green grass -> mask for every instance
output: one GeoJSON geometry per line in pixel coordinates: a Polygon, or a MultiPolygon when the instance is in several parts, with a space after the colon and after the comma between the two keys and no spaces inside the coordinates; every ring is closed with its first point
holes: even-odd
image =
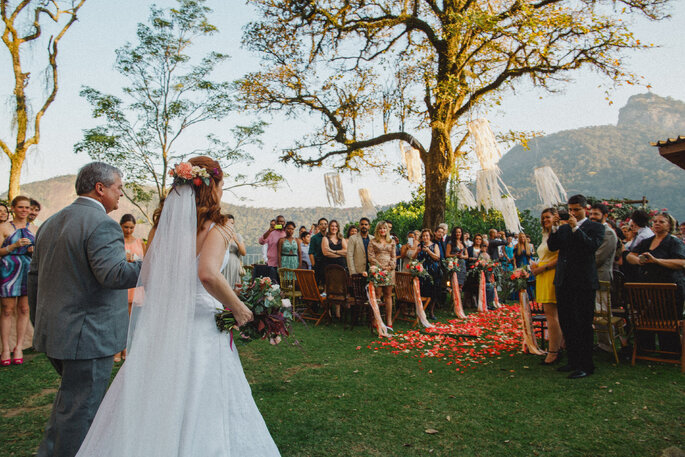
{"type": "MultiPolygon", "coordinates": [[[[261,342],[239,347],[243,366],[256,401],[283,456],[660,456],[663,449],[673,446],[684,447],[685,379],[678,366],[640,363],[635,368],[624,362],[614,367],[608,355],[596,354],[597,373],[586,379],[570,380],[550,367],[540,366],[538,357],[518,353],[495,358],[490,363],[460,374],[440,359],[419,359],[366,348],[375,338],[367,327],[344,330],[340,324],[316,327],[296,325],[293,333],[300,346],[286,343],[273,347],[261,342]],[[430,428],[438,433],[425,433],[430,428]]],[[[40,441],[59,379],[43,354],[28,355],[25,366],[0,369],[0,456],[31,456],[40,441]]]]}

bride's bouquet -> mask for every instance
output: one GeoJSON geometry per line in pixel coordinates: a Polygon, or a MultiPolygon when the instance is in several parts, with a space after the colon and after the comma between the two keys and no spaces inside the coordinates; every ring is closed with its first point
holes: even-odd
{"type": "Polygon", "coordinates": [[[258,278],[253,281],[249,277],[245,277],[238,292],[239,299],[254,313],[254,320],[239,328],[235,318],[230,310],[218,308],[215,318],[218,329],[223,332],[230,332],[234,329],[240,331],[240,340],[246,343],[258,339],[268,339],[271,344],[275,345],[280,343],[282,338],[289,336],[290,329],[293,318],[292,307],[289,300],[282,300],[280,286],[272,283],[270,277],[258,278]]]}

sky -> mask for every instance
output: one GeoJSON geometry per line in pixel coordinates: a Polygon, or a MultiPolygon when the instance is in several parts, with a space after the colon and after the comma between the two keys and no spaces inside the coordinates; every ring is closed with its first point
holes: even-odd
{"type": "MultiPolygon", "coordinates": [[[[147,20],[151,2],[136,0],[88,0],[79,15],[79,20],[63,38],[59,54],[60,86],[57,98],[43,119],[40,147],[27,158],[22,171],[21,184],[67,174],[75,174],[79,167],[91,160],[86,154],[74,154],[73,145],[82,139],[82,131],[99,123],[91,117],[90,105],[78,94],[83,86],[90,86],[107,93],[118,94],[125,82],[113,68],[116,48],[135,40],[136,25],[147,20]]],[[[618,111],[632,95],[647,92],[644,87],[629,86],[613,89],[608,102],[605,94],[607,81],[591,71],[575,73],[573,82],[560,87],[559,93],[551,94],[524,86],[506,95],[497,111],[475,113],[489,119],[494,131],[522,130],[549,133],[593,125],[616,124],[618,111]]],[[[326,169],[301,169],[278,163],[279,150],[293,144],[293,139],[307,132],[307,120],[286,120],[276,117],[264,119],[269,123],[263,149],[257,153],[253,171],[272,166],[286,177],[286,184],[276,191],[268,189],[249,189],[235,195],[228,193],[223,198],[229,203],[271,207],[302,206],[327,206],[323,177],[326,169]]],[[[638,19],[633,28],[636,37],[646,43],[654,43],[658,48],[624,57],[629,70],[643,76],[655,94],[684,100],[685,48],[685,1],[674,0],[670,9],[671,19],[656,23],[638,19]]],[[[199,56],[213,49],[227,53],[233,58],[215,73],[215,79],[233,80],[258,67],[259,59],[240,47],[242,27],[255,17],[254,11],[241,0],[209,0],[207,4],[214,10],[209,19],[221,32],[198,43],[196,50],[199,56]]],[[[393,175],[380,175],[370,171],[361,175],[342,175],[346,206],[360,206],[357,188],[368,188],[376,205],[392,204],[408,198],[415,187],[393,175]]],[[[11,115],[8,109],[13,82],[7,51],[3,44],[0,48],[0,109],[0,138],[8,140],[11,115]]],[[[243,118],[242,113],[237,113],[221,123],[209,124],[206,128],[220,135],[243,118]]],[[[9,187],[9,159],[3,153],[0,159],[0,193],[9,187]]],[[[399,161],[399,145],[383,148],[387,157],[399,161]]],[[[158,0],[155,4],[161,8],[175,5],[173,0],[158,0]]],[[[35,45],[29,52],[37,57],[43,54],[43,49],[35,45]]],[[[192,146],[192,133],[183,145],[192,146]]],[[[245,169],[227,170],[240,173],[245,169]]]]}

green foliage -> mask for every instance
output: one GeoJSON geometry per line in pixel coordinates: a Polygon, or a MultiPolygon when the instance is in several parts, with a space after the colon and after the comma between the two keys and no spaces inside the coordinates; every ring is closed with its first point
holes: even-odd
{"type": "MultiPolygon", "coordinates": [[[[472,240],[476,233],[487,234],[490,229],[505,230],[504,221],[500,212],[493,210],[485,211],[481,209],[468,209],[464,210],[458,209],[456,200],[449,200],[447,204],[447,208],[445,220],[451,231],[454,226],[460,226],[465,231],[469,231],[472,240]]],[[[378,221],[387,220],[393,222],[393,232],[403,241],[410,230],[422,230],[423,213],[425,209],[423,193],[419,190],[409,202],[401,202],[383,211],[380,211],[372,222],[372,231],[378,221]]],[[[541,232],[539,219],[531,214],[529,210],[519,211],[519,217],[524,232],[530,235],[536,246],[541,241],[541,232]]],[[[433,230],[437,227],[427,227],[433,230]]]]}
{"type": "MultiPolygon", "coordinates": [[[[126,100],[85,86],[80,93],[91,104],[93,118],[104,120],[104,124],[84,131],[82,140],[75,145],[75,153],[87,153],[92,159],[104,161],[118,166],[126,175],[128,186],[125,194],[148,217],[141,205],[163,197],[167,190],[167,169],[191,155],[206,155],[220,162],[224,168],[237,163],[254,163],[254,158],[247,150],[260,148],[265,124],[260,122],[232,127],[230,142],[208,134],[204,146],[191,151],[179,152],[176,148],[176,141],[191,127],[204,122],[222,120],[235,110],[234,89],[232,82],[210,80],[216,66],[227,60],[228,56],[217,52],[210,52],[196,64],[192,64],[188,51],[196,39],[214,34],[217,28],[208,22],[207,16],[211,11],[205,4],[205,0],[178,0],[178,7],[165,10],[152,6],[148,24],[138,24],[136,45],[129,43],[116,51],[116,69],[130,84],[122,89],[126,100]]],[[[250,176],[240,174],[228,176],[227,189],[248,186],[277,186],[283,178],[272,169],[264,169],[250,176]]]]}

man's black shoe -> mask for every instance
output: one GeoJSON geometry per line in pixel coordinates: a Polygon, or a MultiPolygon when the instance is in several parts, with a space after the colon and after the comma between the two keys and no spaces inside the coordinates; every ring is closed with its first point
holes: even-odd
{"type": "Polygon", "coordinates": [[[574,367],[569,364],[567,364],[557,368],[557,371],[560,372],[569,372],[576,371],[574,367]]]}
{"type": "Polygon", "coordinates": [[[568,379],[577,379],[586,377],[591,375],[593,373],[581,370],[577,370],[575,371],[574,371],[568,375],[568,379]]]}

